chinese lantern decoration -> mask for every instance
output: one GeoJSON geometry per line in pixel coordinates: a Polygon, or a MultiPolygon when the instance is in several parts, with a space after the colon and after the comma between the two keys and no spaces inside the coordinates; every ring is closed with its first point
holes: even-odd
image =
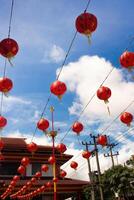
{"type": "Polygon", "coordinates": [[[36,181],[36,178],[34,177],[31,178],[31,182],[33,185],[36,181]]]}
{"type": "Polygon", "coordinates": [[[49,125],[49,121],[46,119],[42,118],[38,121],[37,125],[38,129],[39,129],[44,132],[46,131],[47,128],[48,130],[49,125]]]}
{"type": "Polygon", "coordinates": [[[48,161],[52,166],[55,162],[56,161],[54,156],[50,156],[48,160],[48,161]]]}
{"type": "Polygon", "coordinates": [[[3,149],[4,145],[4,143],[0,137],[0,151],[3,149]]]}
{"type": "Polygon", "coordinates": [[[77,121],[77,122],[74,123],[72,127],[72,130],[76,133],[77,133],[78,136],[80,133],[83,129],[84,128],[82,123],[81,123],[77,121]]]}
{"type": "Polygon", "coordinates": [[[29,152],[30,151],[31,153],[35,153],[33,152],[37,151],[38,147],[34,142],[29,143],[31,144],[27,144],[27,148],[29,152]]]}
{"type": "Polygon", "coordinates": [[[0,161],[4,160],[4,157],[0,151],[0,161]]]}
{"type": "Polygon", "coordinates": [[[54,179],[53,177],[53,182],[56,183],[58,182],[58,178],[56,176],[54,179]]]}
{"type": "Polygon", "coordinates": [[[25,167],[22,165],[20,165],[17,170],[17,172],[21,174],[22,175],[24,175],[25,171],[25,167]]]}
{"type": "Polygon", "coordinates": [[[44,164],[41,166],[41,170],[44,172],[47,172],[49,169],[48,165],[44,164]]]}
{"type": "Polygon", "coordinates": [[[87,36],[90,42],[90,40],[91,34],[96,30],[97,26],[97,20],[96,16],[90,13],[85,12],[83,13],[77,17],[75,24],[76,28],[78,32],[87,36]]]}
{"type": "Polygon", "coordinates": [[[45,187],[51,188],[52,185],[51,182],[48,181],[45,185],[47,186],[45,187]]]}
{"type": "Polygon", "coordinates": [[[133,115],[132,114],[128,112],[125,112],[121,114],[120,119],[120,120],[128,126],[130,126],[131,123],[133,119],[133,115]]]}
{"type": "Polygon", "coordinates": [[[120,56],[120,62],[121,66],[128,69],[129,70],[131,70],[134,66],[134,52],[124,51],[126,52],[122,52],[124,53],[120,56]]]}
{"type": "Polygon", "coordinates": [[[0,54],[5,57],[9,59],[11,59],[13,57],[17,54],[19,49],[18,45],[16,41],[10,38],[5,38],[7,39],[3,39],[0,43],[0,54]]]}
{"type": "Polygon", "coordinates": [[[17,175],[16,174],[13,178],[14,181],[16,182],[20,180],[20,177],[17,175]]]}
{"type": "Polygon", "coordinates": [[[66,171],[62,170],[60,172],[60,177],[64,178],[67,174],[66,171]]]}
{"type": "Polygon", "coordinates": [[[87,159],[91,156],[91,152],[87,151],[83,151],[82,156],[83,158],[87,159]]]}
{"type": "Polygon", "coordinates": [[[0,92],[3,92],[6,96],[7,92],[8,94],[9,92],[13,87],[13,83],[12,80],[6,77],[2,77],[1,79],[0,77],[0,92]]]}
{"type": "Polygon", "coordinates": [[[23,157],[21,161],[21,163],[24,167],[25,166],[29,165],[30,161],[28,157],[23,157]]]}
{"type": "Polygon", "coordinates": [[[72,161],[70,165],[70,167],[76,170],[78,166],[78,163],[74,161],[72,161]]]}
{"type": "Polygon", "coordinates": [[[0,117],[0,129],[4,128],[5,127],[7,123],[7,119],[5,117],[1,116],[0,117]]]}
{"type": "Polygon", "coordinates": [[[37,172],[36,172],[35,176],[36,178],[40,178],[42,175],[40,171],[39,171],[37,172]]]}
{"type": "Polygon", "coordinates": [[[50,89],[51,93],[55,95],[60,99],[61,99],[65,92],[66,92],[67,88],[65,84],[65,83],[62,82],[58,80],[57,80],[51,84],[50,89]]]}
{"type": "Polygon", "coordinates": [[[61,143],[57,145],[57,149],[61,154],[65,152],[67,150],[66,145],[65,145],[62,143],[61,143]]]}
{"type": "MultiPolygon", "coordinates": [[[[110,88],[103,86],[101,86],[97,91],[97,96],[99,99],[104,101],[106,105],[109,101],[108,100],[111,96],[111,92],[110,88]]],[[[110,111],[108,105],[107,108],[110,115],[110,111]]]]}
{"type": "Polygon", "coordinates": [[[102,135],[98,136],[97,140],[97,144],[104,146],[106,146],[108,141],[107,140],[107,136],[105,135],[102,135]]]}

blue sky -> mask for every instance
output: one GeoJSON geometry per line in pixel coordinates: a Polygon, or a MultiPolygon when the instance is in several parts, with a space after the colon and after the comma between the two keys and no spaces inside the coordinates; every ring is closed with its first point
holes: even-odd
{"type": "MultiPolygon", "coordinates": [[[[8,65],[7,74],[14,82],[14,87],[8,99],[4,98],[3,115],[7,117],[8,121],[8,125],[3,132],[4,136],[8,135],[16,136],[20,134],[27,135],[31,135],[35,128],[35,122],[37,121],[49,95],[49,85],[55,80],[56,74],[56,70],[60,67],[65,54],[73,37],[75,30],[75,20],[77,16],[83,12],[87,3],[87,0],[72,1],[64,0],[55,1],[49,0],[15,0],[12,24],[11,35],[18,43],[20,47],[20,51],[13,61],[14,67],[8,65]],[[57,57],[55,51],[59,53],[57,57]]],[[[69,88],[67,93],[60,102],[52,95],[51,104],[55,105],[55,112],[56,128],[60,128],[60,133],[58,138],[61,139],[66,131],[76,118],[77,114],[75,108],[77,102],[78,108],[82,107],[90,96],[85,91],[86,100],[80,93],[82,86],[85,82],[76,81],[75,72],[73,77],[71,72],[75,68],[76,64],[79,65],[80,58],[82,57],[81,66],[85,71],[84,64],[86,58],[90,65],[94,59],[95,64],[92,70],[93,64],[87,71],[90,79],[94,78],[90,85],[86,85],[91,92],[91,94],[95,92],[96,88],[93,84],[99,84],[104,78],[111,66],[120,69],[119,62],[119,57],[128,44],[134,34],[134,14],[133,10],[134,4],[134,0],[129,0],[129,4],[126,0],[116,0],[110,1],[104,0],[98,1],[91,1],[88,11],[96,15],[98,20],[98,26],[96,31],[92,36],[91,46],[83,35],[78,34],[75,41],[66,63],[65,69],[61,75],[61,80],[64,80],[69,88]],[[102,65],[106,63],[107,67],[106,73],[102,65]],[[91,56],[92,59],[83,57],[86,55],[91,56]],[[107,61],[110,61],[112,65],[108,65],[107,61]],[[74,65],[69,65],[70,61],[74,65]],[[102,57],[105,59],[103,64],[102,57]],[[98,62],[98,71],[96,66],[98,62]],[[99,68],[99,62],[102,67],[99,68]],[[74,85],[73,89],[70,87],[74,85]]],[[[115,97],[111,107],[115,105],[112,117],[108,118],[104,104],[102,110],[98,116],[95,111],[91,111],[93,116],[89,119],[90,109],[84,114],[82,121],[87,120],[85,127],[85,131],[81,140],[85,137],[87,131],[101,132],[106,125],[127,105],[129,104],[134,93],[132,91],[133,83],[128,77],[128,73],[120,70],[115,72],[115,77],[111,77],[109,84],[115,84],[111,81],[116,81],[116,87],[119,83],[120,88],[124,90],[124,96],[121,100],[115,97]],[[128,95],[127,101],[120,102],[128,95]],[[123,104],[118,111],[119,104],[123,104]]],[[[10,1],[0,0],[1,11],[0,14],[0,39],[7,37],[9,19],[10,1]]],[[[72,144],[72,147],[78,148],[77,138],[70,133],[64,142],[68,145],[72,144]]],[[[2,76],[3,71],[4,59],[0,57],[0,72],[2,76]]],[[[109,134],[117,129],[119,122],[112,126],[109,134]]],[[[118,132],[127,130],[128,129],[120,124],[118,132]]],[[[50,119],[49,106],[46,111],[46,116],[50,119]]],[[[82,79],[89,79],[84,72],[82,79]]],[[[37,131],[37,137],[41,137],[42,133],[37,131]]],[[[82,71],[76,67],[76,71],[80,74],[82,71]]],[[[134,108],[129,109],[134,115],[134,108]]],[[[95,110],[100,109],[93,104],[95,110]]],[[[115,87],[115,93],[117,91],[115,87]]]]}

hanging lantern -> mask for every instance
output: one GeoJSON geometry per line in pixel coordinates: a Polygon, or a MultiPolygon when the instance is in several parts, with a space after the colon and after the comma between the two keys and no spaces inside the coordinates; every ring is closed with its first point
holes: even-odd
{"type": "Polygon", "coordinates": [[[0,161],[4,160],[4,157],[0,151],[0,161]]]}
{"type": "Polygon", "coordinates": [[[62,143],[61,143],[57,145],[57,149],[61,154],[65,152],[67,150],[66,145],[65,145],[62,143]]]}
{"type": "Polygon", "coordinates": [[[132,114],[128,112],[125,112],[121,114],[120,119],[120,120],[128,126],[130,126],[131,123],[133,119],[133,115],[132,114]]]}
{"type": "Polygon", "coordinates": [[[0,151],[3,149],[4,145],[4,143],[0,137],[0,151]]]}
{"type": "Polygon", "coordinates": [[[83,124],[77,121],[77,122],[74,123],[72,127],[72,130],[77,133],[78,136],[83,129],[83,124]]]}
{"type": "Polygon", "coordinates": [[[6,96],[7,92],[8,94],[9,92],[13,87],[13,83],[12,80],[6,77],[2,77],[1,79],[0,77],[0,92],[3,92],[6,96]]]}
{"type": "Polygon", "coordinates": [[[20,177],[17,175],[16,174],[13,178],[14,181],[16,182],[20,180],[20,177]]]}
{"type": "Polygon", "coordinates": [[[58,182],[58,178],[56,177],[57,178],[53,178],[53,182],[56,183],[58,182]]]}
{"type": "Polygon", "coordinates": [[[35,177],[38,178],[40,178],[42,175],[40,171],[39,171],[35,173],[35,177]]]}
{"type": "MultiPolygon", "coordinates": [[[[97,91],[97,96],[99,99],[104,101],[106,105],[109,101],[108,100],[111,96],[111,92],[110,88],[103,86],[101,86],[97,91]]],[[[107,107],[109,115],[110,113],[110,111],[108,105],[107,107]]]]}
{"type": "Polygon", "coordinates": [[[16,184],[16,183],[13,179],[10,184],[11,186],[15,186],[16,184]]]}
{"type": "Polygon", "coordinates": [[[104,146],[106,146],[108,142],[107,140],[107,136],[105,135],[102,135],[98,136],[97,140],[97,144],[104,146]]]}
{"type": "Polygon", "coordinates": [[[5,127],[7,123],[7,119],[5,117],[1,116],[0,117],[0,129],[4,128],[5,127]]]}
{"type": "Polygon", "coordinates": [[[76,28],[78,32],[85,35],[90,39],[92,33],[96,30],[97,26],[97,20],[96,16],[90,13],[87,13],[85,12],[83,13],[77,17],[75,24],[76,28]]]}
{"type": "Polygon", "coordinates": [[[129,69],[127,70],[131,70],[134,66],[134,52],[124,51],[126,52],[122,52],[124,53],[120,56],[120,63],[122,66],[123,67],[129,69]]]}
{"type": "Polygon", "coordinates": [[[29,180],[26,184],[27,187],[31,187],[32,184],[29,180]]]}
{"type": "Polygon", "coordinates": [[[41,166],[41,170],[44,172],[47,172],[49,169],[48,165],[44,164],[41,166]]]}
{"type": "Polygon", "coordinates": [[[35,153],[37,151],[38,147],[34,142],[29,143],[31,144],[27,144],[27,147],[28,151],[32,152],[30,153],[35,153]]]}
{"type": "Polygon", "coordinates": [[[14,40],[10,38],[7,38],[3,40],[0,42],[0,54],[5,57],[9,59],[10,59],[15,56],[18,52],[19,48],[17,42],[14,40]]]}
{"type": "Polygon", "coordinates": [[[28,157],[23,157],[21,161],[21,164],[26,167],[28,164],[29,166],[30,161],[28,157]]]}
{"type": "Polygon", "coordinates": [[[54,156],[50,156],[48,160],[48,161],[52,166],[55,162],[56,161],[54,156]]]}
{"type": "Polygon", "coordinates": [[[57,80],[51,84],[50,89],[51,93],[52,93],[58,97],[60,99],[62,99],[62,97],[66,91],[67,89],[66,85],[64,85],[66,84],[58,80],[57,80]]]}
{"type": "Polygon", "coordinates": [[[62,170],[60,172],[60,177],[64,178],[67,174],[66,171],[62,170]]]}
{"type": "Polygon", "coordinates": [[[49,181],[45,184],[47,188],[51,188],[52,186],[51,181],[50,183],[49,181]]]}
{"type": "Polygon", "coordinates": [[[87,151],[83,151],[82,156],[83,158],[88,159],[89,159],[90,155],[91,157],[91,152],[87,151]]]}
{"type": "Polygon", "coordinates": [[[17,172],[21,174],[22,175],[24,175],[25,171],[25,167],[22,165],[20,165],[17,170],[17,172]]]}
{"type": "Polygon", "coordinates": [[[43,118],[42,118],[38,121],[37,125],[38,129],[39,129],[44,132],[46,131],[47,128],[48,130],[49,125],[49,121],[43,118]]]}
{"type": "Polygon", "coordinates": [[[33,185],[36,181],[36,178],[34,177],[31,178],[31,182],[33,185]]]}
{"type": "Polygon", "coordinates": [[[74,161],[72,161],[70,165],[70,167],[76,170],[78,166],[78,163],[74,161]]]}

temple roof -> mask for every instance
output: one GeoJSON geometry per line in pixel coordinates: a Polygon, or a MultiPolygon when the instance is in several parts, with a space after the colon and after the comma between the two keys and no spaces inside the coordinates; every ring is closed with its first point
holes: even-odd
{"type": "MultiPolygon", "coordinates": [[[[5,162],[7,160],[12,160],[14,158],[19,160],[23,157],[21,156],[29,156],[32,161],[36,161],[37,162],[43,160],[44,162],[45,158],[47,161],[48,157],[52,154],[52,146],[38,145],[38,149],[37,150],[34,154],[34,157],[27,149],[27,147],[26,138],[15,138],[3,137],[1,138],[4,143],[4,147],[2,151],[3,154],[5,158],[5,162]]],[[[68,161],[68,160],[72,158],[72,155],[64,154],[61,157],[61,154],[57,151],[56,147],[55,150],[56,158],[63,164],[68,161]]]]}

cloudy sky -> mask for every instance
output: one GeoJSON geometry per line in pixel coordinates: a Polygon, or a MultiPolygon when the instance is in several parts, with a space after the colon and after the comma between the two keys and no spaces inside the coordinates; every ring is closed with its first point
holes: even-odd
{"type": "MultiPolygon", "coordinates": [[[[126,108],[128,104],[134,100],[134,90],[133,73],[129,73],[121,68],[119,62],[119,57],[124,50],[128,47],[129,43],[134,35],[134,25],[132,22],[134,15],[133,9],[134,5],[134,0],[129,0],[129,4],[126,0],[101,1],[97,0],[95,1],[91,0],[88,12],[95,14],[98,20],[98,28],[92,36],[91,43],[89,46],[86,36],[78,34],[75,40],[60,77],[60,80],[64,81],[67,85],[68,89],[61,102],[56,97],[52,96],[44,116],[51,120],[49,108],[52,104],[55,108],[55,128],[59,130],[56,142],[61,140],[89,100],[96,91],[111,69],[113,69],[112,73],[106,81],[104,85],[112,89],[112,94],[109,104],[111,115],[108,115],[105,104],[95,96],[79,120],[84,124],[84,130],[81,134],[79,140],[90,140],[89,133],[97,134],[101,134],[110,123],[126,108]]],[[[8,98],[4,96],[3,110],[3,114],[8,120],[8,125],[2,132],[3,136],[18,137],[26,137],[30,139],[35,129],[38,120],[49,95],[49,88],[51,83],[55,80],[75,32],[75,20],[77,16],[83,12],[88,0],[71,1],[65,0],[51,1],[53,0],[16,0],[14,6],[14,10],[11,31],[11,38],[15,39],[18,43],[20,48],[18,55],[13,60],[14,66],[12,67],[8,63],[7,70],[7,76],[13,80],[14,86],[8,98]]],[[[133,137],[133,125],[129,128],[124,125],[117,119],[105,133],[110,136],[112,142],[120,143],[114,150],[120,152],[119,162],[123,162],[134,152],[133,137]]],[[[68,146],[68,153],[75,153],[75,157],[73,159],[79,162],[79,168],[77,172],[69,171],[70,176],[81,178],[80,173],[84,173],[84,179],[87,177],[86,164],[80,153],[82,148],[75,134],[69,131],[63,142],[68,146]]],[[[0,14],[0,40],[7,38],[11,1],[0,0],[1,11],[0,14]]],[[[38,130],[35,136],[34,141],[38,143],[49,144],[51,140],[46,137],[38,130]]],[[[103,157],[103,152],[108,150],[100,148],[101,168],[103,170],[111,166],[111,161],[103,157]]],[[[4,59],[1,55],[0,60],[0,72],[2,77],[4,64],[4,59]]],[[[134,103],[127,109],[134,115],[134,103]]],[[[92,168],[95,169],[95,160],[91,159],[92,168]]],[[[69,165],[63,167],[69,170],[69,165]]],[[[133,46],[130,46],[130,50],[133,50],[133,46]]],[[[92,150],[92,145],[89,150],[92,150]]]]}

